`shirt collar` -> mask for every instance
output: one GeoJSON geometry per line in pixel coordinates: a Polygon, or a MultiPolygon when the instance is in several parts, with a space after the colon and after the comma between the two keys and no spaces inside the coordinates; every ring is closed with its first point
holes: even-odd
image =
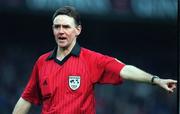
{"type": "MultiPolygon", "coordinates": [[[[81,47],[80,46],[77,42],[71,51],[70,54],[74,56],[79,56],[81,49],[81,47]]],[[[50,60],[55,58],[56,56],[57,51],[57,47],[55,47],[51,52],[49,56],[48,56],[46,60],[50,60]]]]}

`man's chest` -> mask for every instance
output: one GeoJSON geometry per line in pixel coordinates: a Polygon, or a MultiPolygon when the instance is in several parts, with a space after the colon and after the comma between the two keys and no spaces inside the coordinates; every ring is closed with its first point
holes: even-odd
{"type": "Polygon", "coordinates": [[[85,94],[86,91],[91,91],[93,87],[92,86],[90,77],[90,73],[88,69],[88,67],[84,62],[79,59],[73,58],[71,58],[62,65],[57,64],[55,61],[52,61],[45,64],[39,70],[39,84],[43,98],[47,96],[57,95],[62,97],[62,99],[64,95],[76,95],[85,94]]]}

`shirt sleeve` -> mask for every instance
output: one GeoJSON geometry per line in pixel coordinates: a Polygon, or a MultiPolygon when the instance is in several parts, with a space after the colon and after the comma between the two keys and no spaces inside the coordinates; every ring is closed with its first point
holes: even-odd
{"type": "Polygon", "coordinates": [[[93,81],[97,83],[104,84],[119,84],[123,82],[123,80],[120,75],[120,72],[125,65],[125,64],[112,57],[107,56],[99,54],[97,55],[99,56],[96,56],[94,67],[93,73],[94,71],[93,81]]]}
{"type": "Polygon", "coordinates": [[[24,90],[21,96],[22,98],[30,102],[31,103],[35,104],[36,105],[42,104],[41,103],[41,97],[39,85],[38,75],[38,71],[37,62],[34,66],[32,73],[31,73],[29,81],[24,90]]]}

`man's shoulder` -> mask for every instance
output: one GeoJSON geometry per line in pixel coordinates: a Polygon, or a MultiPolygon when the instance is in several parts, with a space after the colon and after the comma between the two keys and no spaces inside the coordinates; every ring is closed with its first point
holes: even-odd
{"type": "Polygon", "coordinates": [[[86,48],[81,48],[81,56],[82,54],[85,58],[86,57],[90,59],[91,58],[95,59],[93,58],[99,57],[106,56],[104,55],[99,52],[94,51],[86,48]]]}
{"type": "Polygon", "coordinates": [[[86,48],[81,48],[81,54],[88,56],[89,56],[93,54],[98,53],[94,51],[86,48]]]}
{"type": "Polygon", "coordinates": [[[40,62],[45,61],[46,61],[48,57],[52,54],[52,51],[48,51],[50,52],[47,52],[43,54],[40,56],[39,55],[38,61],[42,61],[40,62]]]}

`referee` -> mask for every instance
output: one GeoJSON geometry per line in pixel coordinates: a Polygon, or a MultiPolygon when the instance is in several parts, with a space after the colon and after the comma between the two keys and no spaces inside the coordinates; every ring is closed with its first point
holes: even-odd
{"type": "Polygon", "coordinates": [[[123,63],[115,58],[95,52],[85,48],[81,47],[76,41],[77,37],[81,32],[82,27],[81,26],[80,16],[77,11],[73,7],[69,6],[65,6],[56,10],[54,14],[52,19],[53,23],[52,28],[53,28],[53,32],[57,46],[51,51],[44,54],[39,57],[34,66],[28,83],[16,105],[13,111],[13,114],[27,114],[32,104],[38,105],[42,105],[42,109],[41,114],[96,114],[95,105],[94,86],[96,83],[105,84],[121,84],[123,80],[131,80],[144,83],[157,85],[169,92],[173,92],[176,87],[177,80],[167,79],[162,79],[159,77],[148,73],[134,66],[123,63]]]}

